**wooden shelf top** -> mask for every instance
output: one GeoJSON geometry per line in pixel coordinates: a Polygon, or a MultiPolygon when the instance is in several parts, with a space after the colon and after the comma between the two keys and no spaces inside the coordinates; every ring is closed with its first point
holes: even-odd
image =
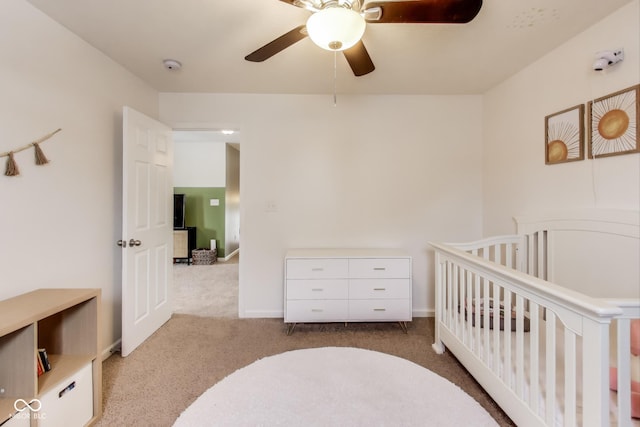
{"type": "Polygon", "coordinates": [[[41,376],[38,377],[38,394],[40,395],[48,391],[57,385],[62,381],[68,378],[85,366],[93,361],[94,357],[90,355],[64,355],[50,354],[49,359],[52,367],[51,371],[46,372],[41,376]]]}
{"type": "Polygon", "coordinates": [[[100,296],[102,290],[98,288],[81,288],[75,289],[63,288],[52,288],[48,289],[41,289],[26,293],[6,300],[0,301],[0,337],[29,325],[42,319],[80,303],[100,296]]]}

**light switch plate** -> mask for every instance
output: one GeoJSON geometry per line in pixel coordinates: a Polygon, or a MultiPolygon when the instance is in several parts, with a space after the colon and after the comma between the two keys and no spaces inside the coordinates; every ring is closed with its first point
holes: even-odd
{"type": "Polygon", "coordinates": [[[265,212],[269,212],[274,213],[272,212],[277,212],[278,208],[277,204],[275,200],[267,200],[265,204],[265,212]]]}

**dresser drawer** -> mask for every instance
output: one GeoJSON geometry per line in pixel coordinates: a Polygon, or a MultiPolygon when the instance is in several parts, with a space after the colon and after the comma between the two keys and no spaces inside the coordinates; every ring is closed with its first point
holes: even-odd
{"type": "Polygon", "coordinates": [[[324,279],[347,278],[348,274],[348,259],[288,259],[286,262],[286,279],[324,279]]]}
{"type": "Polygon", "coordinates": [[[389,300],[349,300],[349,319],[352,321],[412,321],[411,299],[391,299],[389,300]]]}
{"type": "Polygon", "coordinates": [[[362,259],[349,259],[349,277],[354,278],[410,278],[411,266],[409,258],[364,258],[362,259]]]}
{"type": "Polygon", "coordinates": [[[348,317],[348,313],[349,309],[347,300],[287,300],[286,305],[285,322],[320,322],[324,321],[333,322],[346,321],[348,317]]]}
{"type": "Polygon", "coordinates": [[[349,299],[406,299],[411,297],[411,283],[410,279],[349,279],[349,299]]]}
{"type": "Polygon", "coordinates": [[[314,280],[306,279],[288,279],[286,283],[286,300],[324,299],[347,299],[349,294],[348,279],[318,279],[314,280]]]}

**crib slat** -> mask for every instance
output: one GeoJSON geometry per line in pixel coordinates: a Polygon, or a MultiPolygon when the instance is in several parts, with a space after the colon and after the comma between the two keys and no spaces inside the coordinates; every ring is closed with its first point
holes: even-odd
{"type": "Polygon", "coordinates": [[[486,366],[490,366],[490,356],[492,347],[490,341],[490,330],[489,326],[490,322],[489,306],[490,302],[490,292],[489,281],[483,277],[483,319],[484,341],[484,358],[486,366]]]}
{"type": "Polygon", "coordinates": [[[494,281],[493,286],[493,293],[492,297],[493,311],[492,315],[493,319],[493,343],[492,348],[494,349],[493,354],[493,370],[495,375],[500,376],[500,357],[501,353],[500,350],[501,346],[500,333],[499,323],[500,319],[499,314],[500,297],[501,297],[500,287],[494,281]]]}
{"type": "Polygon", "coordinates": [[[453,313],[453,324],[452,326],[454,334],[457,336],[459,329],[459,306],[458,291],[459,283],[458,274],[459,266],[455,265],[452,272],[452,304],[451,308],[453,313]]]}
{"type": "Polygon", "coordinates": [[[506,245],[505,243],[505,263],[504,265],[510,268],[514,268],[513,264],[512,255],[513,246],[511,243],[507,243],[506,245]]]}
{"type": "Polygon", "coordinates": [[[565,411],[564,417],[565,421],[565,425],[570,426],[577,424],[576,413],[576,345],[576,335],[566,327],[564,333],[565,361],[565,378],[564,376],[565,403],[564,407],[565,411]]]}
{"type": "Polygon", "coordinates": [[[440,324],[442,320],[443,313],[441,301],[442,286],[443,282],[442,273],[442,263],[440,258],[440,254],[437,250],[434,257],[435,261],[434,265],[435,269],[435,308],[434,341],[432,348],[436,346],[442,347],[442,343],[440,339],[440,324]]]}
{"type": "Polygon", "coordinates": [[[609,346],[609,324],[593,321],[587,318],[583,318],[583,370],[582,375],[583,381],[583,397],[584,419],[589,421],[592,425],[606,425],[609,421],[609,369],[608,364],[601,362],[608,360],[609,346]]]}
{"type": "Polygon", "coordinates": [[[538,400],[539,392],[539,338],[539,305],[531,300],[530,303],[529,309],[530,321],[530,350],[529,354],[530,360],[529,372],[530,384],[529,402],[530,407],[535,408],[536,412],[539,413],[539,404],[538,400]]]}
{"type": "Polygon", "coordinates": [[[480,277],[476,274],[474,277],[474,294],[473,298],[474,304],[474,321],[476,325],[474,329],[475,333],[474,340],[474,353],[480,357],[482,356],[480,352],[482,348],[481,343],[481,325],[480,318],[481,320],[480,311],[480,294],[480,277]]]}
{"type": "Polygon", "coordinates": [[[531,275],[535,275],[535,266],[534,262],[535,250],[534,252],[535,246],[535,242],[534,238],[535,234],[527,235],[527,264],[526,273],[531,275]]]}
{"type": "Polygon", "coordinates": [[[618,391],[617,395],[618,413],[618,418],[621,427],[631,425],[630,418],[631,420],[631,387],[630,352],[630,323],[629,319],[623,318],[617,318],[617,353],[617,377],[618,391]]]}
{"type": "Polygon", "coordinates": [[[451,321],[453,317],[456,310],[453,305],[453,280],[452,276],[453,266],[451,262],[447,262],[447,280],[446,291],[447,305],[447,309],[448,316],[447,314],[446,324],[448,328],[452,327],[451,321]]]}
{"type": "Polygon", "coordinates": [[[555,380],[556,376],[555,356],[556,352],[556,315],[550,310],[546,310],[546,327],[545,331],[546,337],[545,347],[546,363],[546,392],[544,397],[545,403],[545,417],[547,425],[555,425],[554,421],[555,407],[556,384],[555,380]]]}
{"type": "Polygon", "coordinates": [[[458,267],[459,286],[458,289],[458,303],[457,303],[459,319],[458,325],[459,327],[458,331],[459,337],[464,344],[465,342],[465,329],[466,325],[464,309],[465,303],[465,293],[466,289],[465,284],[465,278],[466,276],[463,267],[458,267]]]}
{"type": "Polygon", "coordinates": [[[517,395],[524,400],[524,325],[524,311],[523,307],[524,303],[522,296],[516,294],[516,387],[517,395]]]}
{"type": "MultiPolygon", "coordinates": [[[[504,312],[503,316],[504,330],[504,380],[508,387],[512,389],[512,336],[510,332],[511,330],[511,302],[512,294],[510,290],[503,288],[503,298],[504,312]]],[[[499,329],[499,324],[494,324],[494,328],[499,329]]],[[[499,306],[495,311],[501,311],[499,306]]]]}
{"type": "Polygon", "coordinates": [[[537,234],[537,270],[536,275],[538,278],[545,279],[544,268],[544,260],[545,256],[544,252],[544,231],[539,231],[537,234]]]}
{"type": "Polygon", "coordinates": [[[466,294],[465,307],[466,311],[466,334],[467,346],[473,351],[473,327],[472,298],[472,276],[471,272],[467,270],[465,273],[465,279],[464,283],[466,294]]]}

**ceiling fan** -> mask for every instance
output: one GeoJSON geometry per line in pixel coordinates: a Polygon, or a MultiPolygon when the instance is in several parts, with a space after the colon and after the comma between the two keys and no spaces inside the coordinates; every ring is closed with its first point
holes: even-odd
{"type": "Polygon", "coordinates": [[[361,4],[360,0],[279,0],[291,5],[309,10],[312,14],[305,25],[300,25],[246,56],[245,60],[253,62],[262,62],[308,36],[319,46],[327,50],[342,51],[354,74],[360,76],[370,73],[375,67],[361,39],[367,23],[433,23],[456,24],[468,23],[479,13],[483,0],[432,0],[374,1],[361,4]]]}

